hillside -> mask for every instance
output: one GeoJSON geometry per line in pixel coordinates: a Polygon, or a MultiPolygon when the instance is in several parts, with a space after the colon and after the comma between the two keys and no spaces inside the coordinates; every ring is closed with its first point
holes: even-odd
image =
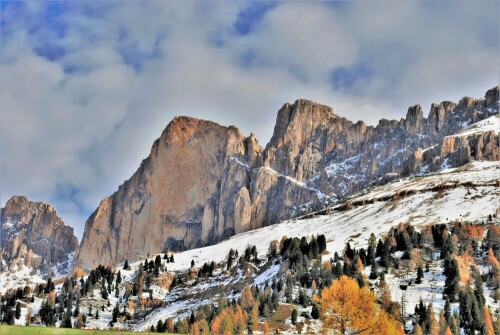
{"type": "MultiPolygon", "coordinates": [[[[146,255],[138,253],[133,256],[138,262],[129,259],[130,269],[126,271],[121,263],[117,268],[106,270],[102,267],[88,277],[74,279],[54,286],[56,295],[67,296],[68,292],[73,292],[69,307],[72,311],[71,324],[76,326],[75,307],[85,316],[85,327],[103,329],[110,328],[115,307],[119,306],[116,320],[112,327],[147,331],[161,320],[185,318],[202,306],[219,305],[224,299],[241,299],[241,293],[247,285],[257,285],[262,290],[274,281],[287,281],[287,274],[294,271],[285,255],[268,259],[269,248],[272,241],[280,241],[284,238],[325,235],[326,245],[322,257],[323,262],[334,258],[335,253],[343,255],[346,242],[354,249],[367,248],[371,232],[378,238],[388,235],[390,228],[410,224],[417,230],[429,231],[431,225],[444,223],[452,226],[460,223],[484,226],[483,234],[493,225],[498,225],[500,167],[498,162],[481,162],[475,161],[458,168],[449,169],[430,175],[405,178],[385,185],[365,190],[326,210],[316,214],[310,213],[304,218],[285,221],[274,225],[239,234],[215,245],[176,253],[146,255]],[[239,251],[232,265],[227,264],[231,249],[239,251]],[[139,268],[144,269],[144,258],[148,260],[149,271],[143,271],[137,287],[139,268]],[[115,282],[119,270],[121,282],[115,282]],[[159,258],[159,266],[154,265],[155,258],[159,258]],[[99,308],[99,319],[93,316],[99,308]],[[255,246],[255,255],[248,247],[255,246]],[[95,284],[89,284],[93,275],[95,284]],[[101,278],[107,288],[103,289],[101,278]],[[242,264],[239,256],[244,257],[242,264]]],[[[425,305],[432,301],[436,315],[443,309],[444,262],[431,256],[429,260],[430,270],[424,276],[422,284],[409,287],[404,296],[407,305],[405,318],[409,330],[412,326],[413,307],[422,299],[425,305]]],[[[298,328],[290,324],[290,313],[296,307],[299,311],[298,321],[305,333],[316,333],[322,322],[311,319],[312,305],[298,307],[299,287],[294,287],[290,299],[285,291],[280,291],[277,310],[267,318],[261,318],[256,330],[267,320],[273,328],[289,333],[296,333],[298,328]]],[[[29,294],[24,301],[17,324],[23,324],[29,307],[33,316],[39,314],[42,303],[48,297],[42,292],[34,295],[33,302],[29,302],[29,294]]],[[[395,302],[401,301],[403,294],[399,287],[401,283],[401,272],[391,267],[384,278],[395,302]]],[[[499,306],[490,287],[485,287],[485,299],[491,310],[497,313],[499,306]]],[[[484,255],[476,259],[485,276],[489,270],[484,255]]],[[[402,251],[391,253],[392,264],[401,264],[402,251]]],[[[61,319],[54,319],[54,324],[64,326],[64,313],[61,319]]],[[[321,289],[325,274],[319,276],[317,284],[321,289]]],[[[368,277],[372,267],[366,266],[363,273],[368,277]]],[[[310,287],[306,285],[308,300],[313,295],[310,287]]],[[[314,271],[315,262],[311,259],[309,271],[314,271]]],[[[48,321],[35,317],[32,322],[48,321]]],[[[458,303],[453,303],[452,307],[458,310],[458,303]]]]}

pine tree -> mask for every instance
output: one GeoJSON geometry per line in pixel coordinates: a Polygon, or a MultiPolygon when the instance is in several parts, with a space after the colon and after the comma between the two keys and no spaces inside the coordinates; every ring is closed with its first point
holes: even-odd
{"type": "Polygon", "coordinates": [[[192,324],[195,322],[195,318],[193,310],[190,316],[189,323],[192,324]]]}
{"type": "Polygon", "coordinates": [[[298,312],[297,309],[294,309],[292,312],[291,316],[291,320],[292,324],[296,324],[298,316],[298,312]]]}
{"type": "Polygon", "coordinates": [[[73,315],[75,317],[77,317],[80,312],[79,309],[80,302],[78,298],[76,304],[76,305],[73,315]]]}
{"type": "Polygon", "coordinates": [[[20,319],[21,315],[21,307],[19,302],[17,302],[15,310],[15,317],[16,319],[20,319]]]}
{"type": "Polygon", "coordinates": [[[160,319],[157,324],[156,330],[161,333],[165,332],[163,321],[160,319]]]}
{"type": "Polygon", "coordinates": [[[445,284],[444,293],[448,295],[450,301],[456,301],[456,298],[459,292],[459,283],[460,277],[458,263],[454,258],[453,259],[449,253],[445,259],[444,266],[444,273],[446,276],[445,284]]]}
{"type": "Polygon", "coordinates": [[[484,318],[483,313],[479,306],[475,296],[471,288],[469,286],[464,292],[460,292],[459,306],[460,314],[460,325],[464,330],[467,334],[474,334],[476,330],[482,330],[484,327],[484,318]]]}
{"type": "Polygon", "coordinates": [[[170,262],[173,263],[174,263],[174,256],[172,253],[170,257],[170,262]]]}
{"type": "Polygon", "coordinates": [[[302,305],[305,309],[308,306],[309,302],[308,296],[307,295],[305,291],[303,289],[299,291],[299,304],[302,305]]]}
{"type": "Polygon", "coordinates": [[[128,259],[127,259],[124,264],[123,269],[126,270],[130,270],[130,265],[129,267],[128,259]]]}
{"type": "Polygon", "coordinates": [[[326,249],[326,239],[325,235],[322,234],[318,236],[317,239],[319,251],[320,254],[324,252],[326,249]]]}
{"type": "Polygon", "coordinates": [[[423,270],[421,266],[419,265],[417,269],[417,278],[415,283],[417,284],[421,284],[422,283],[422,279],[424,276],[423,270]]]}
{"type": "Polygon", "coordinates": [[[320,315],[320,310],[318,304],[315,302],[313,302],[312,307],[311,313],[311,317],[314,319],[319,319],[320,315]]]}
{"type": "Polygon", "coordinates": [[[447,325],[451,325],[451,316],[452,318],[451,310],[451,306],[448,298],[445,299],[444,311],[444,315],[447,325]]]}
{"type": "Polygon", "coordinates": [[[195,264],[194,260],[191,260],[191,267],[192,269],[195,265],[195,264]]]}
{"type": "Polygon", "coordinates": [[[377,279],[378,275],[378,268],[376,260],[375,262],[374,260],[371,266],[371,270],[370,272],[369,279],[373,279],[371,280],[377,279]]]}
{"type": "Polygon", "coordinates": [[[482,308],[485,304],[484,292],[483,287],[483,281],[480,273],[479,272],[475,274],[474,281],[474,293],[479,306],[482,310],[482,308]]]}

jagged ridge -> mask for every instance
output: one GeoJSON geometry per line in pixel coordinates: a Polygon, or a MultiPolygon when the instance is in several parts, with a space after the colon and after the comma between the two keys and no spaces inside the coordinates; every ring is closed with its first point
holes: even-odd
{"type": "Polygon", "coordinates": [[[1,216],[0,256],[2,263],[2,271],[6,267],[12,270],[25,266],[34,270],[39,270],[43,273],[50,275],[53,269],[63,273],[67,272],[74,253],[79,245],[72,227],[65,225],[63,220],[58,216],[54,207],[46,203],[29,201],[25,196],[13,196],[1,210],[1,216]]]}
{"type": "Polygon", "coordinates": [[[466,136],[452,136],[468,125],[498,114],[498,86],[487,92],[484,99],[463,98],[458,104],[447,102],[432,105],[428,118],[424,118],[422,108],[418,105],[409,108],[406,118],[399,120],[381,120],[376,127],[366,125],[361,121],[354,123],[335,114],[331,108],[306,100],[297,100],[293,105],[285,104],[278,113],[273,136],[266,148],[262,149],[253,135],[245,138],[235,126],[226,127],[210,122],[187,117],[176,117],[153,145],[150,155],[133,176],[120,187],[116,193],[102,201],[98,208],[87,221],[81,245],[76,258],[76,265],[90,268],[98,264],[109,264],[124,261],[135,250],[144,254],[161,250],[191,248],[214,243],[231,235],[271,224],[300,213],[304,210],[318,209],[370,185],[382,184],[399,177],[463,165],[473,159],[499,160],[498,131],[475,132],[466,136]]]}

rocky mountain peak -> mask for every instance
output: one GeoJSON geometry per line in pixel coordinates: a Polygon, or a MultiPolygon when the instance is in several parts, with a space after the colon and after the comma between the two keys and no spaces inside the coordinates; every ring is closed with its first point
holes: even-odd
{"type": "Polygon", "coordinates": [[[361,121],[355,123],[334,113],[332,108],[307,100],[298,100],[291,104],[287,103],[278,111],[272,139],[263,150],[253,134],[245,138],[235,126],[222,126],[213,122],[187,117],[175,117],[152,147],[150,156],[144,160],[137,172],[112,195],[102,202],[94,214],[88,219],[80,248],[76,257],[76,264],[88,268],[98,265],[124,261],[138,250],[143,253],[191,248],[215,243],[232,235],[276,223],[282,220],[325,207],[339,199],[372,185],[383,184],[393,179],[414,174],[423,174],[445,168],[460,166],[474,159],[499,160],[498,133],[487,128],[461,133],[464,128],[491,117],[498,118],[498,88],[487,91],[485,99],[464,98],[457,104],[446,101],[432,105],[427,120],[420,105],[409,107],[405,120],[381,120],[375,128],[361,121]]]}
{"type": "Polygon", "coordinates": [[[408,133],[413,134],[417,133],[422,131],[423,127],[424,119],[424,114],[421,105],[417,104],[417,105],[410,107],[407,112],[405,122],[405,126],[408,133]]]}
{"type": "Polygon", "coordinates": [[[1,210],[1,218],[0,255],[3,265],[9,268],[17,268],[22,264],[47,273],[55,266],[59,266],[62,270],[67,269],[69,264],[72,260],[72,255],[78,247],[78,241],[74,234],[73,228],[64,224],[63,220],[58,216],[54,207],[46,203],[29,201],[25,196],[13,196],[1,210]]]}
{"type": "Polygon", "coordinates": [[[308,135],[321,124],[326,125],[335,115],[332,108],[306,99],[298,99],[293,104],[285,103],[278,112],[275,125],[274,132],[268,147],[273,146],[283,146],[298,142],[300,143],[307,139],[308,135]],[[299,135],[299,138],[295,138],[296,141],[292,140],[294,135],[299,135]]]}
{"type": "Polygon", "coordinates": [[[498,108],[500,104],[500,86],[497,86],[493,88],[488,90],[485,95],[486,105],[487,108],[498,109],[498,108]]]}

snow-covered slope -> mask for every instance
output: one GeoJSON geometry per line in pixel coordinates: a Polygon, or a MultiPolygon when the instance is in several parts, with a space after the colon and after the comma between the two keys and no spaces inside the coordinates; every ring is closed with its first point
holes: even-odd
{"type": "Polygon", "coordinates": [[[480,121],[476,123],[470,125],[466,127],[455,135],[453,136],[468,136],[473,134],[482,133],[489,131],[493,131],[498,132],[500,131],[500,115],[495,115],[480,121]]]}
{"type": "Polygon", "coordinates": [[[291,220],[234,236],[227,240],[215,245],[183,252],[175,255],[176,262],[169,265],[169,270],[176,271],[189,269],[192,260],[201,265],[206,262],[225,260],[231,248],[243,252],[247,245],[256,245],[260,257],[264,257],[272,240],[280,240],[283,236],[298,237],[308,235],[324,234],[327,239],[327,250],[333,252],[341,250],[348,240],[352,240],[354,246],[363,246],[372,232],[377,236],[385,232],[391,227],[401,223],[422,224],[445,223],[455,221],[482,222],[490,215],[500,210],[500,192],[498,185],[500,178],[500,162],[473,162],[462,167],[427,176],[406,178],[356,195],[346,200],[353,204],[367,202],[349,210],[339,211],[339,208],[345,207],[345,203],[334,206],[332,214],[315,216],[309,219],[291,220]]]}

